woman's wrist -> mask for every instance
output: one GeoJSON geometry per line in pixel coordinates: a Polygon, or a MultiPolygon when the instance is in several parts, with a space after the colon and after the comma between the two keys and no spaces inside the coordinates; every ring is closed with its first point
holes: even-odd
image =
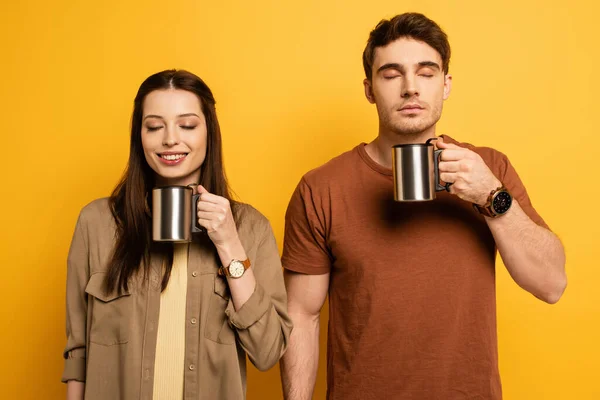
{"type": "Polygon", "coordinates": [[[248,258],[242,244],[238,236],[237,235],[230,240],[223,243],[215,244],[219,257],[223,266],[228,266],[233,259],[242,261],[248,258]]]}

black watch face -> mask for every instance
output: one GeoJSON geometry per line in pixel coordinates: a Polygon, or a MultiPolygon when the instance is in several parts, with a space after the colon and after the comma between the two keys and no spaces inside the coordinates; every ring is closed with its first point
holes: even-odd
{"type": "Polygon", "coordinates": [[[497,194],[494,199],[492,205],[493,209],[496,214],[503,214],[507,212],[511,206],[512,202],[512,197],[508,192],[502,191],[497,194]]]}

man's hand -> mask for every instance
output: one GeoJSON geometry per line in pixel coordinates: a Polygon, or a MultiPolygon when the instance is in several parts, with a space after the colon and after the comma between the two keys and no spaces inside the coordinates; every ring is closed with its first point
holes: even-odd
{"type": "Polygon", "coordinates": [[[471,150],[449,143],[445,143],[441,137],[436,142],[437,147],[442,150],[439,166],[440,179],[444,182],[451,183],[449,191],[453,194],[466,201],[480,205],[484,205],[487,202],[490,192],[496,189],[502,185],[479,155],[471,150]]]}

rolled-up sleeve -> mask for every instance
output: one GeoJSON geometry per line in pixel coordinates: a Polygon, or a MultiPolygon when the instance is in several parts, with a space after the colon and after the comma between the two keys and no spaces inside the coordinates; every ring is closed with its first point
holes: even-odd
{"type": "Polygon", "coordinates": [[[230,326],[237,331],[240,344],[248,355],[251,361],[259,370],[264,371],[275,365],[286,350],[292,327],[292,323],[287,312],[287,298],[280,259],[276,241],[270,223],[265,219],[264,223],[265,227],[257,243],[255,260],[251,260],[256,282],[255,291],[239,310],[235,310],[231,300],[226,311],[230,326]]]}
{"type": "Polygon", "coordinates": [[[66,307],[66,327],[67,343],[63,355],[65,363],[62,378],[62,382],[73,380],[85,382],[86,372],[86,331],[87,309],[87,296],[85,292],[85,287],[89,277],[88,246],[86,223],[80,214],[75,230],[71,244],[67,262],[66,307]]]}
{"type": "Polygon", "coordinates": [[[500,153],[502,157],[503,169],[502,182],[514,198],[516,199],[523,210],[532,221],[538,225],[549,230],[551,229],[544,220],[538,213],[533,206],[525,187],[517,172],[505,154],[500,153]]]}

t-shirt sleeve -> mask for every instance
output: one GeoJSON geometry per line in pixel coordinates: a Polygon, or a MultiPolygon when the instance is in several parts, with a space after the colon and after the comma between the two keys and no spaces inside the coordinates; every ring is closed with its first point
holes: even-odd
{"type": "Polygon", "coordinates": [[[327,245],[325,215],[324,210],[319,206],[319,202],[304,177],[296,188],[292,196],[286,212],[282,263],[284,268],[291,271],[307,274],[317,275],[329,273],[331,269],[332,259],[327,245]]]}
{"type": "Polygon", "coordinates": [[[534,208],[528,195],[526,189],[516,171],[506,156],[503,154],[504,174],[501,180],[502,182],[511,194],[518,202],[521,207],[528,216],[533,221],[538,225],[548,229],[550,229],[542,218],[534,208]]]}

